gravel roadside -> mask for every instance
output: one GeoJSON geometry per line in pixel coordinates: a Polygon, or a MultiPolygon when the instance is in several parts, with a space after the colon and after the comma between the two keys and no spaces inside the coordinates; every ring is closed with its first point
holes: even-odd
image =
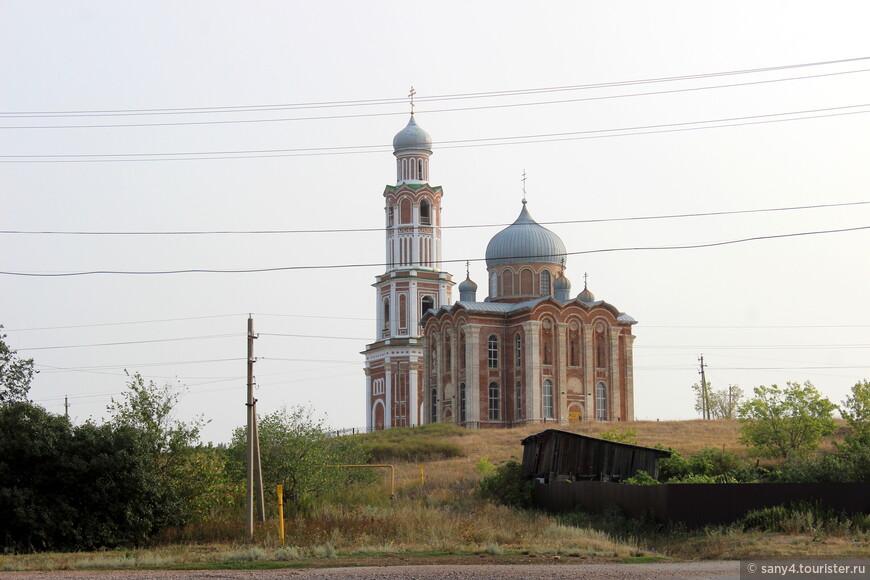
{"type": "Polygon", "coordinates": [[[340,580],[595,580],[635,580],[680,579],[684,580],[721,579],[739,580],[739,563],[732,561],[636,564],[482,565],[443,565],[316,569],[302,570],[255,570],[251,571],[219,570],[186,571],[158,570],[57,571],[35,572],[0,572],[0,580],[123,580],[246,580],[251,579],[278,580],[282,579],[305,580],[335,579],[340,580]]]}

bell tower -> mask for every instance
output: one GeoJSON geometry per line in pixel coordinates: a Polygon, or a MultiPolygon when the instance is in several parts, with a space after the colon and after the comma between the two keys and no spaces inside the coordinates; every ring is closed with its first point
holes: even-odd
{"type": "Polygon", "coordinates": [[[450,274],[441,270],[441,209],[442,187],[429,185],[429,159],[432,153],[432,138],[417,124],[413,111],[413,88],[411,94],[411,116],[407,125],[393,139],[397,181],[395,186],[387,185],[383,193],[385,200],[386,272],[376,277],[374,285],[376,320],[375,341],[366,347],[365,356],[367,429],[376,430],[397,426],[421,425],[423,396],[423,338],[419,322],[426,311],[450,304],[452,283],[450,274]]]}

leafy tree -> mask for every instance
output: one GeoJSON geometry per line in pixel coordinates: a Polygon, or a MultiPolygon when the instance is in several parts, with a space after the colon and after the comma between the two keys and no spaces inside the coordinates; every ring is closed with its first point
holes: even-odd
{"type": "Polygon", "coordinates": [[[700,384],[697,383],[691,386],[695,393],[695,410],[703,416],[705,405],[711,419],[732,419],[736,417],[738,407],[744,395],[743,391],[738,385],[730,385],[724,389],[715,390],[707,383],[706,394],[700,384]]]}
{"type": "MultiPolygon", "coordinates": [[[[328,494],[339,492],[349,484],[371,481],[371,475],[355,470],[348,470],[326,467],[332,465],[366,463],[368,458],[360,438],[351,436],[337,437],[329,433],[323,419],[314,418],[311,411],[302,406],[291,409],[283,409],[259,418],[258,423],[262,472],[265,490],[270,494],[278,483],[283,483],[288,509],[305,509],[314,501],[328,494]]],[[[243,479],[246,471],[247,443],[247,432],[244,426],[234,430],[229,450],[236,475],[243,479]]]]}
{"type": "Polygon", "coordinates": [[[181,525],[204,518],[210,513],[213,502],[223,501],[231,486],[227,479],[224,458],[198,446],[200,431],[206,423],[201,417],[187,423],[177,419],[174,412],[181,396],[180,392],[169,385],[158,386],[153,380],[148,382],[138,373],[128,374],[129,381],[120,401],[113,398],[107,408],[112,417],[112,424],[117,427],[130,427],[141,433],[167,498],[174,503],[173,518],[168,524],[181,525]]]}
{"type": "Polygon", "coordinates": [[[73,427],[65,417],[52,414],[35,405],[18,402],[0,406],[0,537],[6,550],[20,551],[89,549],[141,544],[166,523],[172,509],[162,489],[149,454],[146,439],[134,428],[89,423],[73,427]]]}
{"type": "Polygon", "coordinates": [[[0,405],[16,402],[27,401],[31,382],[35,373],[33,360],[20,358],[16,351],[9,348],[5,341],[6,335],[1,332],[4,326],[0,325],[0,405]]]}
{"type": "Polygon", "coordinates": [[[817,450],[822,438],[834,434],[836,427],[832,414],[836,406],[818,392],[810,381],[803,384],[788,382],[784,389],[776,385],[755,387],[753,398],[740,405],[739,414],[742,422],[740,442],[753,448],[763,456],[786,458],[796,455],[802,455],[817,450]]]}
{"type": "Polygon", "coordinates": [[[170,469],[183,453],[198,443],[201,430],[206,423],[202,418],[186,423],[175,418],[174,411],[181,397],[181,393],[169,385],[158,386],[154,381],[145,382],[144,378],[137,372],[131,375],[128,373],[129,382],[121,400],[112,399],[107,409],[112,416],[112,422],[117,425],[126,425],[140,429],[147,437],[152,454],[164,469],[170,469]]]}
{"type": "Polygon", "coordinates": [[[855,449],[866,448],[870,447],[870,383],[866,379],[856,383],[852,389],[852,396],[847,398],[840,407],[840,413],[849,426],[849,433],[845,438],[845,442],[848,447],[855,449]]]}

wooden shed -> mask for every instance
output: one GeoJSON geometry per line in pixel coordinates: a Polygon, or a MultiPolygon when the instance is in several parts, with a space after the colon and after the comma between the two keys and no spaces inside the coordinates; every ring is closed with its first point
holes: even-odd
{"type": "Polygon", "coordinates": [[[635,475],[642,470],[654,477],[658,477],[658,461],[672,454],[668,451],[647,447],[611,441],[555,429],[549,429],[524,439],[523,467],[526,474],[545,483],[556,481],[606,481],[619,482],[635,475]]]}

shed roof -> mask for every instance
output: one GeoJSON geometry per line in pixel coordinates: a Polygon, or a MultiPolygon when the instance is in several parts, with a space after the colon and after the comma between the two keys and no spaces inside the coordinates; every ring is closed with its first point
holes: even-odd
{"type": "Polygon", "coordinates": [[[552,435],[566,436],[566,437],[586,440],[640,450],[652,452],[662,457],[669,457],[673,454],[671,451],[645,446],[613,441],[572,432],[556,429],[548,429],[539,433],[527,437],[520,442],[525,445],[536,442],[540,439],[546,438],[552,435]]]}

